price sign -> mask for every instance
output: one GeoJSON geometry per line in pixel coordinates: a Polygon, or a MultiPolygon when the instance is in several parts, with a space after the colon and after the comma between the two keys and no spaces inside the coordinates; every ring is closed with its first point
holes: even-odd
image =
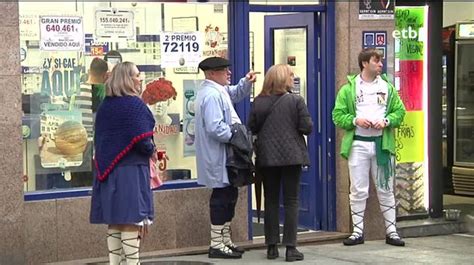
{"type": "Polygon", "coordinates": [[[83,49],[84,45],[83,20],[82,17],[72,16],[40,16],[40,49],[48,51],[78,51],[83,49]]]}
{"type": "Polygon", "coordinates": [[[131,39],[135,38],[134,16],[134,12],[130,10],[106,9],[102,9],[100,10],[96,10],[95,16],[96,26],[96,36],[103,38],[124,38],[131,39]]]}
{"type": "Polygon", "coordinates": [[[163,32],[160,37],[161,43],[161,66],[164,67],[196,67],[199,63],[201,59],[202,49],[202,40],[200,32],[163,32]]]}

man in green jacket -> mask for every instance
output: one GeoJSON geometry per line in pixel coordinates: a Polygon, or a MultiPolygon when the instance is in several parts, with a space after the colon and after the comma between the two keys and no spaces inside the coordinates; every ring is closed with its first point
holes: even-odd
{"type": "Polygon", "coordinates": [[[335,125],[345,130],[341,146],[341,154],[348,162],[350,181],[350,201],[353,229],[352,235],[343,241],[344,245],[364,244],[363,225],[364,214],[369,193],[369,173],[371,174],[376,186],[380,207],[385,220],[386,232],[386,244],[401,246],[405,245],[396,230],[396,205],[393,191],[395,168],[394,156],[395,152],[395,138],[394,129],[400,125],[405,114],[405,108],[394,86],[381,74],[383,65],[381,55],[374,49],[370,48],[362,50],[357,58],[362,73],[348,77],[348,83],[343,86],[338,93],[332,115],[335,125]]]}

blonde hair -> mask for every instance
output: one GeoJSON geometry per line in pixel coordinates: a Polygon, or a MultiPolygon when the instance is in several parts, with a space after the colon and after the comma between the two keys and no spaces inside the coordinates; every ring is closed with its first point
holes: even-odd
{"type": "Polygon", "coordinates": [[[263,87],[260,95],[266,96],[270,95],[281,94],[288,92],[292,87],[288,87],[288,78],[291,76],[292,72],[291,68],[286,64],[278,64],[270,67],[266,73],[264,78],[263,87]]]}
{"type": "Polygon", "coordinates": [[[140,91],[136,89],[133,79],[134,71],[133,71],[136,66],[131,62],[124,62],[116,65],[113,69],[110,76],[105,83],[106,87],[106,96],[140,96],[140,91]]]}

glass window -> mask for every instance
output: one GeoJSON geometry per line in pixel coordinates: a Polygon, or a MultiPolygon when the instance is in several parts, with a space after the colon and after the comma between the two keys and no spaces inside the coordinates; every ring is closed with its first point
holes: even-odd
{"type": "Polygon", "coordinates": [[[227,3],[171,3],[149,2],[97,2],[80,1],[55,3],[20,2],[20,35],[22,75],[23,147],[25,191],[31,191],[74,188],[92,186],[93,123],[94,115],[101,98],[97,94],[101,86],[90,66],[95,57],[107,59],[109,71],[118,60],[135,62],[144,78],[143,91],[155,80],[158,86],[171,84],[177,92],[177,97],[149,105],[156,119],[157,124],[154,137],[157,147],[166,154],[160,164],[164,181],[196,178],[196,171],[194,151],[194,117],[193,102],[197,87],[204,77],[192,63],[210,56],[228,57],[227,32],[227,3]],[[195,38],[196,47],[184,42],[167,43],[167,53],[161,54],[164,35],[191,38],[195,38]],[[172,50],[185,50],[184,55],[173,61],[172,50]],[[119,53],[109,57],[112,50],[119,53]]]}
{"type": "Polygon", "coordinates": [[[474,162],[474,62],[468,58],[473,58],[474,54],[474,42],[470,41],[457,41],[456,70],[455,106],[455,152],[454,163],[457,165],[472,165],[474,162]]]}

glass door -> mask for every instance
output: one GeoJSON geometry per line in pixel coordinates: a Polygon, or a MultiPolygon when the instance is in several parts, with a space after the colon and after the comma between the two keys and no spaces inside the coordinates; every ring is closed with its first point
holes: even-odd
{"type": "Polygon", "coordinates": [[[455,67],[455,82],[454,115],[454,158],[452,172],[454,194],[474,195],[474,62],[472,59],[474,56],[474,40],[459,40],[456,42],[455,67]]]}
{"type": "Polygon", "coordinates": [[[265,16],[265,30],[264,34],[265,42],[265,71],[274,64],[289,64],[295,74],[295,85],[294,92],[306,99],[309,111],[312,114],[315,127],[312,134],[307,137],[307,142],[310,154],[311,163],[311,167],[304,169],[300,183],[299,219],[299,227],[314,230],[320,229],[321,225],[320,216],[317,215],[317,209],[322,201],[317,199],[317,187],[322,187],[316,183],[320,180],[319,174],[320,170],[319,155],[316,151],[316,132],[318,132],[317,96],[319,88],[317,86],[317,71],[315,68],[315,53],[318,49],[315,40],[314,13],[297,13],[299,14],[276,15],[271,15],[265,16]]]}
{"type": "Polygon", "coordinates": [[[454,158],[454,164],[458,166],[467,166],[474,167],[474,61],[471,59],[474,58],[474,41],[457,41],[456,46],[456,60],[455,109],[454,158]]]}

